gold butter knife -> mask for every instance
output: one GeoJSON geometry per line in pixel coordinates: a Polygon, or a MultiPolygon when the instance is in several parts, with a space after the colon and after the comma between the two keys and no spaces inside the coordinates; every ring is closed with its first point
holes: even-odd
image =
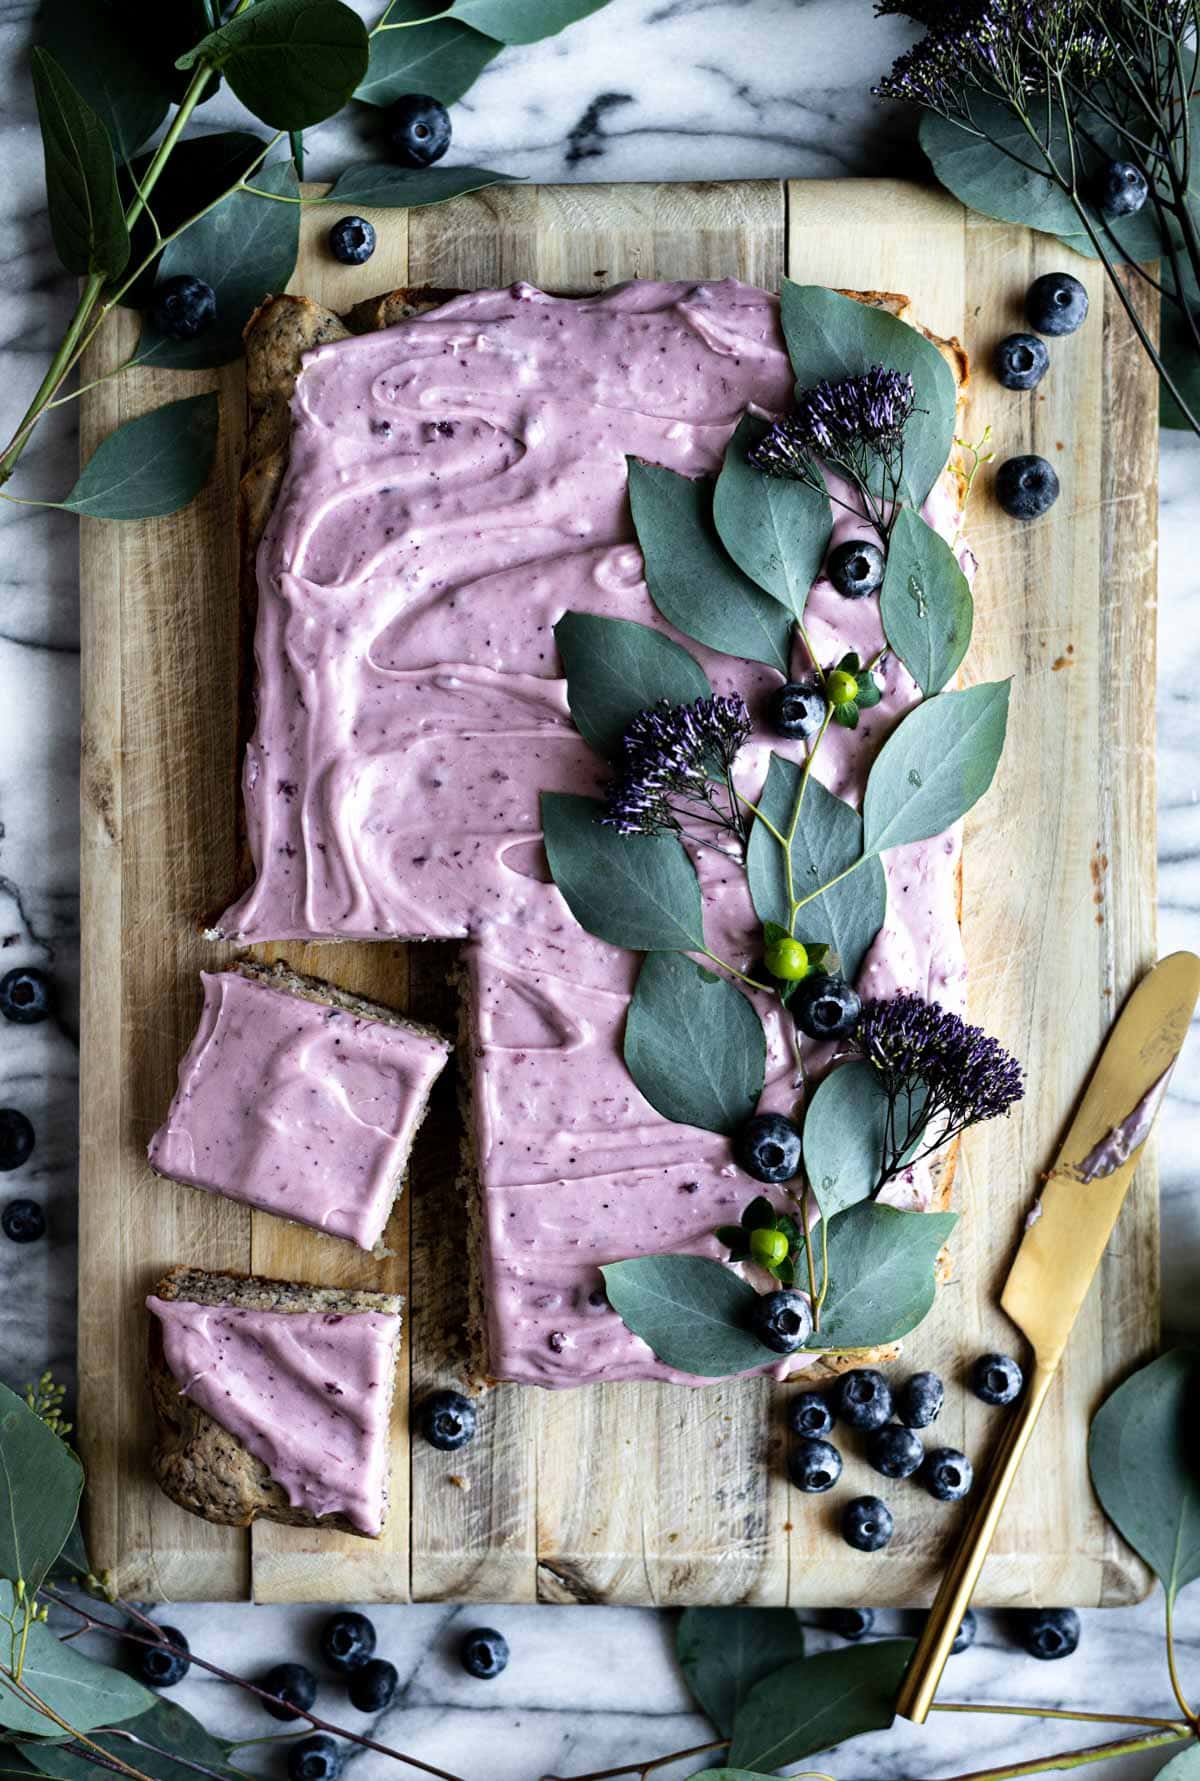
{"type": "Polygon", "coordinates": [[[1172,1070],[1183,1045],[1200,990],[1200,959],[1186,951],[1163,958],[1137,985],[1108,1036],[1052,1170],[1032,1212],[1001,1297],[1002,1306],[1033,1348],[1033,1369],[941,1583],[897,1696],[897,1713],[919,1724],[927,1719],[950,1649],[975,1587],[1011,1487],[1074,1324],[1117,1219],[1172,1070]]]}

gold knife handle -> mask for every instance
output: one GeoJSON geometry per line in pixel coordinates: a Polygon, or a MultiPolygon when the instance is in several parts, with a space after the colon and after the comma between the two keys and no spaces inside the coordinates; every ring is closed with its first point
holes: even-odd
{"type": "Polygon", "coordinates": [[[928,1718],[949,1652],[973,1593],[1012,1485],[1057,1367],[1036,1364],[1022,1400],[1011,1414],[1009,1426],[953,1554],[900,1687],[896,1705],[897,1713],[920,1725],[928,1718]]]}

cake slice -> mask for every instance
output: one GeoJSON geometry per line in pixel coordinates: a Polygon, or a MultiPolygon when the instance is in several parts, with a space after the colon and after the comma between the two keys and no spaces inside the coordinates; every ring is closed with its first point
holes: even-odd
{"type": "Polygon", "coordinates": [[[166,1119],[149,1144],[149,1163],[162,1176],[251,1205],[369,1249],[379,1246],[434,1084],[452,1049],[441,1035],[374,1004],[278,966],[242,962],[229,972],[203,973],[204,1006],[197,1032],[179,1067],[178,1085],[166,1119]]]}
{"type": "Polygon", "coordinates": [[[169,1271],[146,1302],[151,1315],[149,1377],[159,1433],[152,1465],[161,1488],[180,1506],[213,1522],[243,1527],[260,1518],[301,1526],[320,1526],[377,1538],[387,1516],[391,1407],[401,1332],[401,1298],[389,1294],[318,1287],[177,1267],[169,1271]]]}

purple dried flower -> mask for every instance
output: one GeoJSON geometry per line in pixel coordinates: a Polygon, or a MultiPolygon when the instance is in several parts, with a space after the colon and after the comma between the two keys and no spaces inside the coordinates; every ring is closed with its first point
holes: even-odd
{"type": "Polygon", "coordinates": [[[637,714],[625,731],[617,776],[606,791],[606,811],[600,822],[625,835],[684,834],[683,820],[714,824],[742,837],[744,831],[729,780],[736,757],[751,731],[750,714],[739,694],[713,696],[677,706],[663,700],[637,714]],[[724,780],[728,797],[728,810],[718,807],[713,792],[714,776],[724,780]]]}
{"type": "MultiPolygon", "coordinates": [[[[1103,15],[1110,9],[1092,0],[928,0],[877,0],[877,13],[904,15],[927,27],[928,35],[900,58],[875,90],[881,96],[924,105],[954,118],[967,115],[966,89],[972,87],[1016,100],[1045,92],[1060,79],[1083,86],[1102,77],[1114,61],[1114,44],[1103,15]]],[[[1113,14],[1120,14],[1120,0],[1113,0],[1113,14]]],[[[1169,11],[1179,0],[1163,0],[1169,11]]]]}

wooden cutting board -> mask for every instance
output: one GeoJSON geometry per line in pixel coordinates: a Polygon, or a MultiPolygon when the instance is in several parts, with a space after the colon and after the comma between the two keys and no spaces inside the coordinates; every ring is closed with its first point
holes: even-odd
{"type": "MultiPolygon", "coordinates": [[[[390,1233],[390,1262],[151,1176],[144,1158],[199,1012],[197,971],[233,955],[197,938],[197,918],[221,907],[234,878],[239,653],[234,498],[242,445],[241,370],[201,376],[137,369],[82,398],[84,455],[115,425],[171,397],[217,386],[224,415],[216,473],[201,499],[174,519],[120,526],[83,521],[83,1023],[79,1426],[88,1473],[90,1554],[128,1596],[145,1599],[596,1601],[634,1603],[914,1604],[928,1598],[957,1515],[910,1484],[889,1486],[898,1535],[870,1564],[836,1537],[837,1504],[879,1484],[846,1441],[847,1477],[830,1499],[800,1497],[783,1475],[785,1389],[761,1381],[690,1389],[624,1385],[555,1393],[501,1386],[484,1401],[478,1440],[452,1457],[407,1440],[409,1397],[449,1380],[464,1291],[453,1179],[457,1130],[452,1087],[443,1084],[390,1233]],[[209,1526],[170,1503],[150,1481],[142,1296],[169,1263],[401,1290],[408,1302],[389,1534],[380,1543],[261,1524],[249,1532],[209,1526]]],[[[983,368],[973,384],[966,437],[992,424],[1000,453],[1036,449],[1058,466],[1065,492],[1049,519],[1025,528],[999,514],[984,474],[970,506],[969,535],[981,561],[971,678],[1015,677],[1009,744],[996,787],[967,824],[964,916],[973,1016],[1028,1061],[1030,1090],[1017,1115],[969,1135],[957,1176],[953,1278],[901,1364],[937,1367],[952,1382],[938,1437],[983,1461],[1002,1420],[961,1388],[970,1357],[1018,1340],[994,1303],[1008,1254],[1110,1017],[1155,950],[1154,666],[1156,406],[1154,381],[1098,269],[1041,237],[969,216],[949,197],[889,181],[497,189],[435,209],[374,214],[380,247],[368,267],[343,269],[324,250],[329,211],[307,210],[294,287],[337,309],[399,284],[474,288],[527,279],[553,290],[589,292],[631,277],[735,276],[776,289],[782,277],[909,293],[926,326],[962,337],[982,366],[995,339],[1019,325],[1021,296],[1034,275],[1068,263],[1092,294],[1088,326],[1054,348],[1051,372],[1038,393],[1005,394],[983,368]]],[[[982,1602],[1121,1603],[1142,1593],[1144,1574],[1102,1519],[1085,1478],[1085,1429],[1104,1391],[1150,1353],[1157,1334],[1157,1181],[1147,1158],[1084,1313],[983,1576],[982,1602]]],[[[294,965],[453,1029],[452,946],[351,945],[279,948],[294,965]]],[[[89,358],[87,380],[111,370],[134,349],[136,325],[124,312],[89,358]]]]}

